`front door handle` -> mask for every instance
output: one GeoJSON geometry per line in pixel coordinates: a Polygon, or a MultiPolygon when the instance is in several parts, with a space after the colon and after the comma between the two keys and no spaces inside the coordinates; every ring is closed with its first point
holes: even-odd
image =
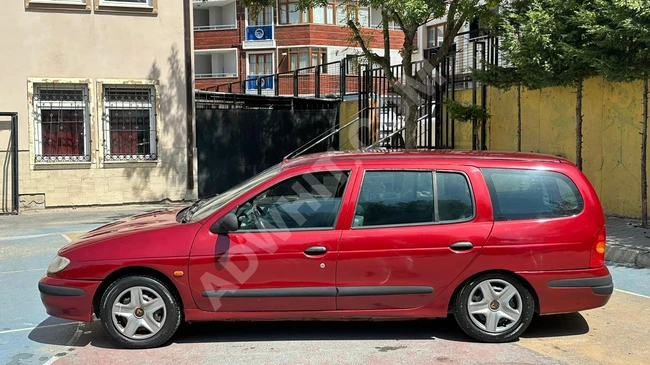
{"type": "Polygon", "coordinates": [[[464,241],[462,242],[456,242],[451,245],[450,246],[451,249],[455,251],[467,251],[472,249],[473,248],[473,244],[470,242],[464,241]]]}
{"type": "Polygon", "coordinates": [[[313,256],[322,255],[326,253],[327,253],[327,248],[322,246],[313,246],[304,250],[304,253],[307,255],[313,256]]]}

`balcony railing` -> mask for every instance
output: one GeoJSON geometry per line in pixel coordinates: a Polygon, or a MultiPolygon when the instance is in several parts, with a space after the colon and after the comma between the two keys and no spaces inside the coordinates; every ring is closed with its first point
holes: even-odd
{"type": "Polygon", "coordinates": [[[246,89],[249,91],[258,90],[258,88],[264,90],[273,90],[274,86],[273,75],[249,75],[246,81],[246,89]]]}
{"type": "Polygon", "coordinates": [[[225,24],[223,25],[214,25],[198,26],[194,26],[194,30],[197,31],[204,31],[219,30],[236,29],[238,25],[234,24],[225,24]]]}
{"type": "Polygon", "coordinates": [[[202,79],[221,78],[226,78],[237,77],[237,73],[203,73],[199,74],[195,74],[195,79],[202,79]]]}

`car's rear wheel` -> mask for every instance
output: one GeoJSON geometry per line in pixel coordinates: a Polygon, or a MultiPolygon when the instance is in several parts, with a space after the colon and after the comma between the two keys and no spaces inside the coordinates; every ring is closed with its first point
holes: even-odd
{"type": "Polygon", "coordinates": [[[164,283],[154,277],[144,276],[125,276],[112,283],[103,294],[100,304],[100,316],[104,328],[108,335],[121,345],[128,348],[148,348],[160,346],[168,341],[176,331],[181,321],[181,310],[177,300],[164,283]]]}
{"type": "Polygon", "coordinates": [[[454,315],[459,325],[467,335],[480,341],[487,342],[505,342],[515,340],[527,329],[534,315],[535,301],[530,291],[515,278],[509,275],[498,273],[488,273],[471,279],[463,286],[456,296],[453,308],[454,315]]]}

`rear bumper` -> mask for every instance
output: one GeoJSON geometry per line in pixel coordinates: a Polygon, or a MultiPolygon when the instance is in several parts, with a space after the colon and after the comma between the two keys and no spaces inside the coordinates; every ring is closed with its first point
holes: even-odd
{"type": "Polygon", "coordinates": [[[604,306],[609,300],[614,288],[611,276],[606,266],[592,269],[534,272],[522,272],[518,273],[532,285],[537,295],[539,302],[539,313],[543,315],[547,314],[568,313],[596,308],[604,306]]]}
{"type": "Polygon", "coordinates": [[[62,318],[73,320],[88,322],[92,321],[92,303],[94,295],[101,282],[100,281],[72,280],[53,278],[45,276],[38,282],[38,288],[47,313],[52,316],[62,318]]]}
{"type": "Polygon", "coordinates": [[[608,275],[600,277],[596,277],[575,279],[562,279],[549,281],[548,286],[551,288],[591,288],[595,294],[606,295],[611,295],[613,292],[613,283],[611,275],[608,275]]]}

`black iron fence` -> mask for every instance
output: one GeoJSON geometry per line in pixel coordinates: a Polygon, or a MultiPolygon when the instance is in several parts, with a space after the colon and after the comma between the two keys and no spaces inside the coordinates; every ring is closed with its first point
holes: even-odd
{"type": "MultiPolygon", "coordinates": [[[[447,56],[435,66],[430,62],[439,50],[435,48],[424,50],[425,60],[411,64],[412,74],[405,73],[402,65],[392,66],[390,72],[397,82],[390,82],[384,70],[378,67],[362,69],[362,77],[360,81],[362,96],[359,100],[363,129],[360,133],[360,139],[364,146],[398,148],[404,147],[404,137],[405,121],[409,113],[415,113],[416,127],[416,148],[455,148],[455,131],[456,121],[451,118],[444,104],[450,99],[487,108],[487,86],[478,82],[472,75],[472,69],[484,69],[489,64],[498,64],[502,62],[498,47],[498,39],[483,32],[463,32],[458,34],[447,56]]],[[[473,120],[473,149],[486,149],[486,120],[473,120]]]]}
{"type": "Polygon", "coordinates": [[[341,97],[349,93],[358,93],[360,80],[359,63],[351,59],[342,59],[344,60],[306,67],[270,75],[260,75],[250,76],[246,79],[219,85],[215,87],[205,89],[204,91],[212,91],[242,94],[253,94],[271,96],[282,96],[326,98],[341,97]]]}

